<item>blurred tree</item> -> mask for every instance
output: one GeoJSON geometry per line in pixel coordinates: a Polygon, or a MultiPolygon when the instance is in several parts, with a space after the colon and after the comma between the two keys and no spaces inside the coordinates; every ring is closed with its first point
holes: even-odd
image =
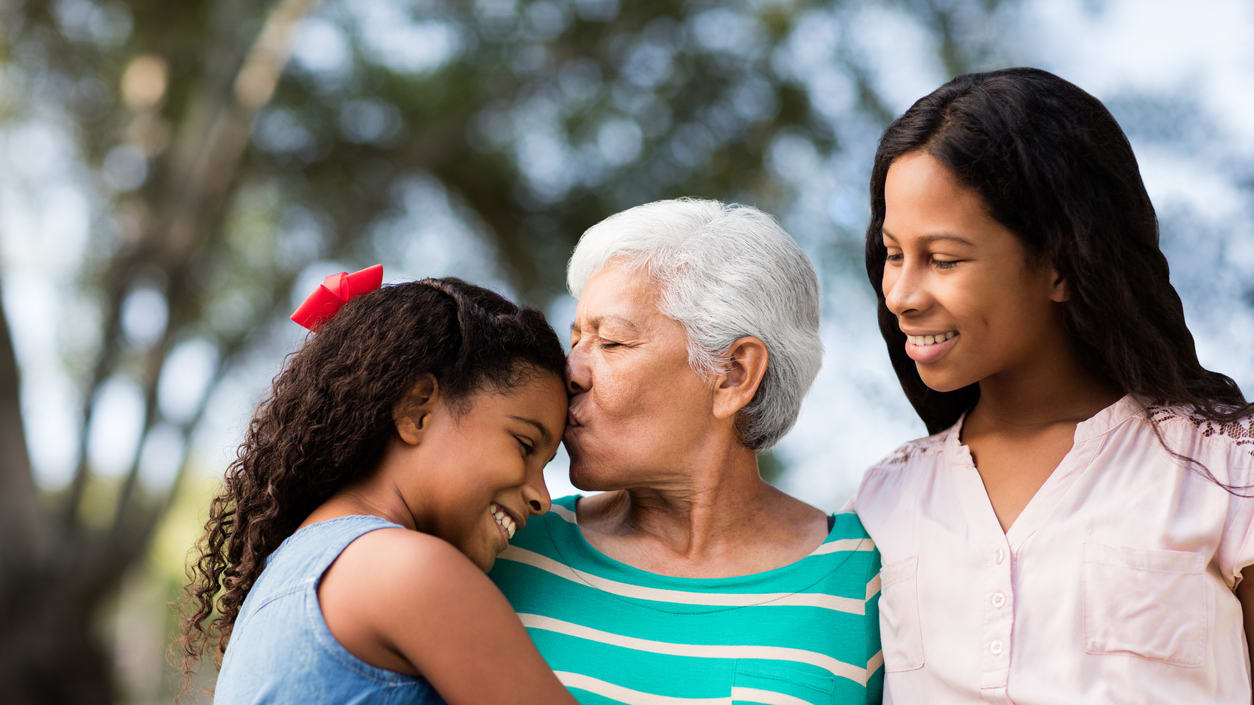
{"type": "MultiPolygon", "coordinates": [[[[433,257],[405,246],[428,219],[448,231],[436,243],[454,250],[477,238],[500,263],[499,275],[524,298],[541,305],[562,289],[563,263],[579,232],[610,213],[656,198],[691,195],[752,202],[771,212],[783,212],[801,189],[787,154],[832,156],[848,141],[872,139],[892,113],[876,87],[875,69],[851,39],[853,18],[876,3],[779,0],[746,3],[594,0],[431,0],[419,4],[297,0],[160,3],[149,0],[0,0],[0,66],[25,99],[0,111],[0,120],[16,122],[50,109],[68,118],[76,156],[89,172],[99,207],[81,269],[81,293],[95,303],[99,325],[65,362],[81,393],[73,477],[62,491],[41,494],[32,474],[20,413],[18,367],[0,307],[0,527],[6,540],[0,556],[0,689],[10,703],[105,703],[114,699],[109,652],[92,632],[92,618],[145,548],[188,467],[188,443],[217,384],[291,306],[294,283],[317,263],[395,261],[399,252],[433,257]],[[87,443],[105,386],[120,379],[138,390],[144,407],[138,442],[105,517],[84,501],[97,475],[87,443]],[[159,391],[179,347],[194,343],[211,349],[214,368],[189,409],[176,413],[162,406],[159,391]],[[173,482],[158,492],[139,482],[143,451],[158,432],[179,439],[173,482]],[[165,314],[150,336],[128,334],[128,306],[156,296],[165,314]]],[[[936,60],[950,73],[971,68],[968,52],[984,51],[974,32],[998,6],[914,0],[894,5],[933,33],[936,60]]],[[[851,251],[859,252],[857,228],[828,225],[851,251]]]]}

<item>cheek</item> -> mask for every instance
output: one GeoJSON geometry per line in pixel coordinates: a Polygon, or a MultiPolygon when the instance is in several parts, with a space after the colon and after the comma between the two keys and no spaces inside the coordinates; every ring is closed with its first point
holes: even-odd
{"type": "Polygon", "coordinates": [[[603,364],[599,375],[595,378],[591,392],[597,406],[603,414],[611,418],[627,418],[640,411],[647,405],[648,397],[647,373],[640,368],[614,361],[603,364]]]}

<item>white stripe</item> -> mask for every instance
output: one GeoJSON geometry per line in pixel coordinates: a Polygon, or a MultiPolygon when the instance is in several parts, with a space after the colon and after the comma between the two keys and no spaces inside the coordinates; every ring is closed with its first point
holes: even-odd
{"type": "Polygon", "coordinates": [[[865,601],[821,593],[704,593],[644,587],[607,579],[579,570],[543,555],[515,546],[511,546],[497,558],[526,564],[573,582],[579,582],[608,593],[633,599],[694,605],[731,607],[758,606],[791,606],[812,607],[859,615],[865,614],[865,601]]]}
{"type": "Polygon", "coordinates": [[[581,674],[559,671],[554,672],[566,688],[575,688],[631,705],[729,705],[729,698],[686,698],[666,696],[638,691],[581,674]]]}
{"type": "Polygon", "coordinates": [[[671,643],[626,636],[594,629],[540,615],[522,613],[518,615],[525,627],[544,630],[619,647],[658,654],[700,658],[751,659],[800,662],[812,665],[861,685],[865,685],[867,674],[865,667],[847,664],[824,654],[795,648],[753,645],[710,645],[671,643]]]}
{"type": "Polygon", "coordinates": [[[867,665],[867,673],[868,677],[874,673],[883,666],[884,659],[882,649],[869,659],[867,665]]]}
{"type": "Polygon", "coordinates": [[[878,573],[866,584],[866,600],[869,600],[881,591],[881,578],[878,573]]]}
{"type": "Polygon", "coordinates": [[[828,554],[836,552],[847,551],[869,552],[875,550],[875,544],[870,538],[850,538],[848,539],[840,539],[821,544],[815,551],[810,554],[811,556],[828,554]]]}
{"type": "Polygon", "coordinates": [[[759,703],[765,705],[813,705],[809,702],[793,696],[781,693],[737,686],[732,688],[731,697],[732,701],[739,702],[759,703]]]}
{"type": "Polygon", "coordinates": [[[576,513],[563,506],[556,504],[551,504],[550,511],[569,523],[577,524],[576,513]]]}

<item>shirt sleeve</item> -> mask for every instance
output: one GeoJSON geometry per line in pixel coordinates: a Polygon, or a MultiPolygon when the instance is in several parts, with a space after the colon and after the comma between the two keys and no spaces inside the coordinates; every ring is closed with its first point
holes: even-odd
{"type": "Polygon", "coordinates": [[[1242,571],[1254,564],[1254,487],[1248,486],[1230,488],[1234,493],[1229,503],[1230,511],[1224,535],[1221,539],[1219,554],[1219,564],[1226,577],[1232,578],[1234,588],[1240,582],[1242,571]]]}
{"type": "MultiPolygon", "coordinates": [[[[1228,512],[1216,557],[1222,574],[1235,585],[1240,582],[1242,570],[1254,564],[1254,442],[1246,444],[1242,443],[1228,444],[1228,453],[1216,453],[1206,460],[1208,468],[1218,481],[1225,483],[1228,494],[1228,512]]],[[[1254,421],[1248,421],[1250,433],[1254,435],[1254,421]]]]}
{"type": "Polygon", "coordinates": [[[866,640],[867,645],[866,652],[867,662],[866,701],[867,705],[878,705],[882,702],[884,671],[878,612],[878,605],[880,597],[880,575],[881,559],[879,551],[874,549],[869,564],[864,613],[866,640]]]}

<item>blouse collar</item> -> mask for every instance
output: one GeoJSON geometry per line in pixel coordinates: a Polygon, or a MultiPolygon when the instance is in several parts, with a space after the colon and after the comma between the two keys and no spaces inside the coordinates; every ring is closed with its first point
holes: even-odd
{"type": "MultiPolygon", "coordinates": [[[[1125,394],[1115,402],[1099,411],[1091,417],[1078,423],[1074,435],[1074,443],[1078,444],[1085,441],[1102,436],[1116,428],[1133,416],[1143,414],[1148,405],[1147,401],[1135,395],[1125,394]]],[[[960,441],[960,432],[966,417],[965,412],[955,424],[945,431],[943,441],[946,450],[965,452],[967,448],[960,441]]]]}

